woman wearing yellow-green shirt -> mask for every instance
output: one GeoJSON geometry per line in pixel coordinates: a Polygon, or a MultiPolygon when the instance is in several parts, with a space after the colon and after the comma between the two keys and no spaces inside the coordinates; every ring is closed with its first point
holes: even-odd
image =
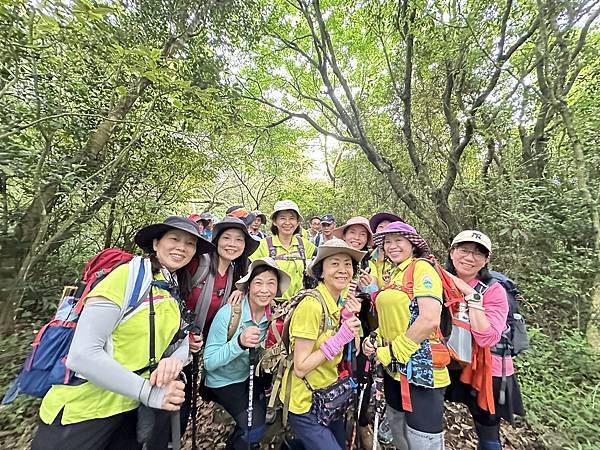
{"type": "Polygon", "coordinates": [[[445,366],[447,361],[439,363],[431,349],[439,344],[437,336],[442,308],[442,286],[440,278],[434,268],[427,261],[413,261],[429,254],[428,245],[412,226],[399,221],[390,223],[379,233],[375,235],[375,242],[382,242],[385,254],[395,266],[390,275],[390,283],[377,293],[376,304],[379,318],[378,341],[376,346],[367,339],[363,344],[363,350],[366,355],[376,354],[378,361],[385,366],[384,385],[388,419],[396,447],[401,449],[420,450],[443,450],[443,431],[444,391],[450,382],[448,371],[445,366]],[[404,291],[408,286],[403,286],[405,273],[414,262],[413,299],[404,291]]]}
{"type": "Polygon", "coordinates": [[[214,249],[213,245],[201,237],[196,223],[186,218],[173,216],[160,223],[145,227],[136,234],[135,241],[150,257],[135,257],[130,263],[121,265],[108,274],[86,297],[66,362],[67,367],[77,374],[79,382],[68,385],[54,385],[45,396],[40,407],[40,424],[32,445],[32,450],[75,450],[136,449],[141,448],[136,435],[137,409],[140,403],[150,407],[170,411],[177,411],[184,399],[184,384],[177,378],[189,353],[187,337],[175,340],[174,348],[169,348],[182,325],[181,309],[185,305],[178,299],[187,294],[189,281],[185,267],[194,256],[214,249]],[[133,281],[143,277],[141,292],[147,293],[130,309],[126,308],[133,281]],[[156,365],[153,356],[160,360],[156,365]]]}
{"type": "Polygon", "coordinates": [[[283,301],[292,297],[302,288],[305,269],[315,252],[315,246],[309,239],[301,235],[301,215],[297,204],[290,200],[283,200],[276,202],[271,216],[272,225],[270,230],[273,235],[262,239],[258,248],[250,257],[252,261],[261,257],[270,257],[277,261],[279,267],[291,276],[291,283],[288,289],[275,300],[283,301]]]}
{"type": "Polygon", "coordinates": [[[341,294],[349,285],[365,252],[353,249],[340,239],[333,238],[320,246],[314,259],[308,267],[308,273],[319,281],[315,295],[307,295],[298,305],[294,311],[289,327],[290,347],[293,352],[293,366],[287,370],[283,377],[283,383],[280,393],[280,400],[285,404],[289,381],[289,422],[295,433],[307,449],[316,450],[340,450],[345,448],[345,429],[342,417],[326,425],[319,421],[313,403],[313,391],[333,385],[338,379],[337,367],[342,358],[344,346],[358,336],[360,329],[360,321],[355,315],[360,309],[360,303],[352,296],[346,299],[343,309],[341,294]],[[327,315],[328,323],[322,323],[327,315]]]}

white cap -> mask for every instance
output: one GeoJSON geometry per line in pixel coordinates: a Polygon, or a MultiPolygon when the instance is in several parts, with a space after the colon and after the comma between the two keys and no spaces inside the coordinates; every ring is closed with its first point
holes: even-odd
{"type": "Polygon", "coordinates": [[[457,244],[467,242],[471,242],[479,244],[486,248],[491,255],[492,251],[492,245],[491,241],[489,237],[483,233],[477,230],[464,230],[455,237],[452,242],[452,246],[455,246],[457,244]]]}
{"type": "Polygon", "coordinates": [[[298,205],[294,201],[290,200],[280,200],[275,203],[271,217],[272,221],[275,215],[275,214],[281,211],[287,210],[291,210],[297,212],[300,222],[302,219],[298,205]]]}

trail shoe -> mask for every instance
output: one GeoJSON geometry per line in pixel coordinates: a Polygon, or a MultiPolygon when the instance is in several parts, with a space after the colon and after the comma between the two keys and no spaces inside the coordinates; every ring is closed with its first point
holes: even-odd
{"type": "Polygon", "coordinates": [[[378,435],[378,440],[380,444],[385,445],[390,445],[393,440],[392,432],[391,431],[389,422],[386,414],[383,419],[379,426],[378,435]]]}
{"type": "Polygon", "coordinates": [[[359,427],[359,425],[358,430],[362,450],[373,450],[373,433],[370,426],[359,427]]]}

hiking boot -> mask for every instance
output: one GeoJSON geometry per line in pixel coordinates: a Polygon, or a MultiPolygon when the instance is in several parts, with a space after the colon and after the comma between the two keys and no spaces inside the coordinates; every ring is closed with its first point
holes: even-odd
{"type": "Polygon", "coordinates": [[[373,450],[373,433],[370,426],[360,427],[359,425],[358,430],[362,450],[373,450]]]}
{"type": "Polygon", "coordinates": [[[378,435],[378,442],[383,445],[389,445],[392,443],[393,439],[392,433],[390,427],[386,414],[383,419],[383,420],[379,426],[378,435]]]}

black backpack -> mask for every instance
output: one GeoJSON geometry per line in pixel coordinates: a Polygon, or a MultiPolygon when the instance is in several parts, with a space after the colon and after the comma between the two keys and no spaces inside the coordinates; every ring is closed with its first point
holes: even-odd
{"type": "Polygon", "coordinates": [[[524,298],[515,283],[505,275],[499,272],[491,271],[492,280],[484,290],[488,287],[497,282],[501,284],[506,291],[509,308],[507,318],[505,331],[503,332],[500,340],[495,346],[491,348],[492,353],[502,356],[517,356],[529,348],[529,339],[527,334],[525,320],[519,310],[518,302],[524,298]]]}

